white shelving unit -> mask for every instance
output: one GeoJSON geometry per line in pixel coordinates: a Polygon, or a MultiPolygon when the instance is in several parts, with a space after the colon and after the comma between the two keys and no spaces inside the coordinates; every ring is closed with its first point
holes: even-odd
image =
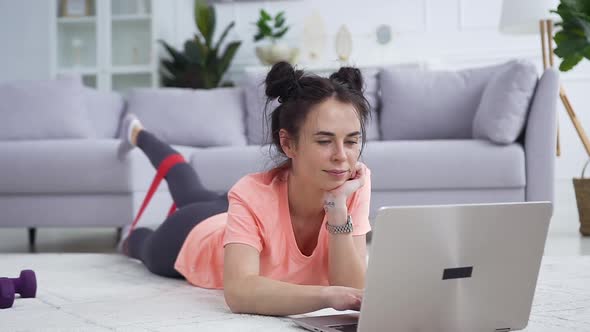
{"type": "Polygon", "coordinates": [[[89,9],[86,16],[62,16],[65,0],[53,0],[50,21],[51,77],[81,75],[85,85],[106,91],[114,90],[124,93],[133,87],[155,87],[159,85],[157,47],[153,14],[153,0],[85,0],[89,9]]]}

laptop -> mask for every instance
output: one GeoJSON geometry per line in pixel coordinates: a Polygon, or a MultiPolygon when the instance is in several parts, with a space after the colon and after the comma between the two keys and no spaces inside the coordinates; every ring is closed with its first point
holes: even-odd
{"type": "Polygon", "coordinates": [[[360,313],[294,318],[293,322],[311,331],[470,331],[508,331],[524,329],[528,322],[553,206],[548,202],[508,203],[384,207],[379,210],[375,220],[364,294],[360,313]]]}

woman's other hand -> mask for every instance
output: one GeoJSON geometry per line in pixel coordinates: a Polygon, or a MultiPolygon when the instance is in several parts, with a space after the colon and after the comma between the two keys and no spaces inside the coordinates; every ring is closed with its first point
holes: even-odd
{"type": "Polygon", "coordinates": [[[346,310],[353,310],[360,311],[361,304],[363,296],[363,290],[349,287],[335,286],[328,286],[322,290],[328,307],[341,311],[346,310]]]}

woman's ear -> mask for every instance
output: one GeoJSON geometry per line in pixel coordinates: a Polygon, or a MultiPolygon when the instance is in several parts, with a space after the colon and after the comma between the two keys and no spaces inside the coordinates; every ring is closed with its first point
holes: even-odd
{"type": "Polygon", "coordinates": [[[283,151],[289,158],[293,158],[293,157],[295,153],[292,139],[288,132],[284,129],[280,129],[279,134],[279,138],[281,147],[283,151]]]}

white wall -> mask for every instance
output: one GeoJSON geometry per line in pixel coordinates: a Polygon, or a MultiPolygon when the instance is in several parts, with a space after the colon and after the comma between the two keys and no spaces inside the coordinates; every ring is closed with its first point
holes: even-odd
{"type": "Polygon", "coordinates": [[[40,79],[49,77],[50,68],[49,47],[49,36],[48,31],[50,17],[48,13],[49,9],[49,1],[39,0],[0,0],[0,56],[0,82],[21,79],[40,79]]]}
{"type": "MultiPolygon", "coordinates": [[[[323,62],[336,60],[333,43],[336,32],[345,23],[353,34],[353,51],[351,63],[361,66],[368,64],[394,62],[400,59],[428,59],[435,67],[455,69],[501,62],[514,57],[527,58],[536,63],[541,71],[540,41],[539,36],[512,36],[499,33],[497,27],[500,18],[501,0],[367,0],[361,1],[343,0],[301,0],[297,1],[272,1],[217,4],[218,23],[217,34],[233,19],[237,27],[228,39],[242,39],[243,43],[234,62],[234,67],[258,64],[252,39],[256,28],[250,23],[256,20],[260,7],[275,13],[285,9],[288,23],[293,25],[286,38],[291,45],[301,46],[300,38],[304,20],[314,10],[318,10],[325,21],[328,42],[323,62]],[[393,40],[387,47],[376,43],[375,30],[381,24],[389,24],[393,30],[393,40]]],[[[558,179],[569,179],[579,176],[584,163],[588,157],[563,106],[558,104],[562,156],[557,159],[556,175],[558,179]]],[[[579,119],[590,135],[590,97],[587,92],[590,85],[590,63],[586,60],[572,72],[562,74],[562,81],[579,119]]],[[[174,7],[175,18],[166,20],[175,26],[169,40],[179,45],[195,32],[191,0],[177,0],[174,7]]]]}
{"type": "MultiPolygon", "coordinates": [[[[351,62],[359,66],[413,59],[426,59],[436,67],[453,69],[497,63],[514,57],[527,58],[536,62],[541,70],[539,36],[508,36],[500,34],[497,30],[502,0],[366,0],[362,1],[342,0],[296,0],[292,1],[265,1],[216,4],[217,12],[217,37],[230,21],[236,21],[236,27],[226,40],[241,39],[243,43],[232,66],[232,71],[236,72],[245,66],[258,64],[254,51],[253,37],[256,29],[251,23],[256,20],[261,6],[274,13],[280,10],[286,10],[287,23],[293,25],[286,40],[293,45],[300,46],[302,27],[306,17],[314,10],[319,11],[325,22],[328,42],[322,63],[335,63],[334,36],[339,26],[346,23],[353,35],[353,52],[351,62]],[[375,29],[379,24],[390,24],[394,32],[392,44],[385,46],[376,44],[375,29]]],[[[48,44],[48,0],[0,0],[0,40],[4,41],[0,55],[0,81],[24,78],[43,78],[49,76],[48,44]]],[[[193,19],[193,0],[155,0],[157,36],[178,47],[196,31],[193,19]]],[[[563,107],[558,104],[562,155],[557,161],[557,179],[567,179],[579,176],[587,156],[563,107]]],[[[590,85],[590,62],[585,60],[572,73],[562,74],[563,84],[583,126],[590,132],[590,97],[587,92],[590,85]]]]}

